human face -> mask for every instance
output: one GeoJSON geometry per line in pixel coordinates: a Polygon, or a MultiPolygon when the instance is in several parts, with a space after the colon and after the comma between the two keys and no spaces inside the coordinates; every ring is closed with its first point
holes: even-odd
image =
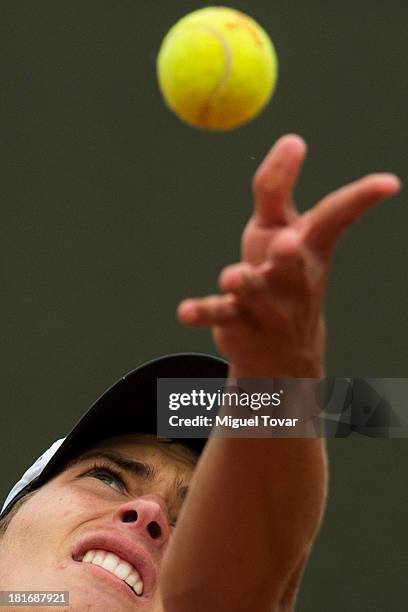
{"type": "MultiPolygon", "coordinates": [[[[62,472],[44,485],[20,507],[0,541],[0,590],[49,591],[69,591],[70,610],[77,612],[82,611],[114,612],[119,611],[163,612],[159,589],[159,576],[162,559],[181,508],[196,460],[193,452],[180,444],[159,442],[152,436],[129,435],[108,439],[87,450],[62,472]],[[131,565],[136,578],[143,582],[143,592],[138,596],[128,584],[108,570],[82,558],[90,550],[110,551],[131,565]],[[121,465],[113,463],[114,456],[121,465]],[[110,455],[111,459],[99,455],[110,455]]],[[[46,611],[62,609],[46,607],[46,611]]]]}

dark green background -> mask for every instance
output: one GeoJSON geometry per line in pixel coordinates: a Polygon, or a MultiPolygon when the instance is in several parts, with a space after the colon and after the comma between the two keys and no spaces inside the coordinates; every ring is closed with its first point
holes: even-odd
{"type": "MultiPolygon", "coordinates": [[[[271,33],[280,59],[280,78],[274,99],[261,116],[247,126],[228,133],[208,133],[185,126],[164,107],[155,79],[155,58],[163,35],[178,18],[204,3],[162,0],[0,1],[1,251],[1,489],[3,496],[31,461],[56,438],[64,434],[94,399],[123,373],[155,355],[180,350],[214,351],[209,333],[184,329],[176,322],[175,307],[183,297],[216,291],[216,278],[223,265],[238,260],[240,232],[251,210],[250,182],[254,171],[273,142],[283,133],[296,131],[309,143],[309,156],[297,193],[299,207],[304,210],[328,191],[369,171],[392,170],[407,178],[407,3],[364,0],[341,2],[270,0],[235,1],[235,7],[250,13],[271,33]]],[[[406,610],[407,531],[404,523],[407,509],[406,473],[408,446],[403,440],[338,440],[330,442],[331,488],[326,519],[307,570],[297,608],[301,612],[369,612],[406,610]]],[[[343,239],[334,261],[327,302],[329,331],[328,370],[329,375],[382,377],[407,376],[406,197],[404,193],[367,215],[343,239]]]]}

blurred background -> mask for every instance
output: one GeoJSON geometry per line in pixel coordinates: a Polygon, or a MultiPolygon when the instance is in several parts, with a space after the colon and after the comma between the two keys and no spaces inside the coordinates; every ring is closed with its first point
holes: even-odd
{"type": "MultiPolygon", "coordinates": [[[[190,1],[71,0],[67,2],[36,0],[2,0],[0,21],[1,119],[1,342],[0,491],[2,498],[30,463],[57,438],[67,433],[92,401],[126,371],[162,353],[187,350],[215,352],[208,332],[183,329],[176,320],[175,309],[181,298],[214,292],[220,268],[239,259],[239,236],[252,207],[250,184],[255,170],[274,141],[285,132],[299,132],[309,143],[309,155],[297,192],[298,208],[305,210],[327,192],[370,171],[394,171],[407,181],[407,39],[408,3],[400,1],[355,0],[352,4],[295,0],[236,0],[233,6],[251,14],[271,34],[280,60],[280,77],[273,101],[255,121],[233,132],[213,133],[195,130],[180,122],[164,105],[156,83],[155,60],[163,35],[181,16],[206,4],[190,1]]],[[[326,518],[304,578],[297,606],[298,612],[393,612],[406,610],[407,531],[406,527],[408,443],[403,440],[330,440],[331,488],[326,518]]],[[[327,371],[330,376],[399,377],[407,376],[407,197],[405,192],[371,212],[344,236],[333,263],[327,301],[328,339],[327,371]]]]}

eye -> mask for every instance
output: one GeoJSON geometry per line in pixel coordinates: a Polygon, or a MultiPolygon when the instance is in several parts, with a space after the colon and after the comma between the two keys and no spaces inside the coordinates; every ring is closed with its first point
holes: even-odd
{"type": "Polygon", "coordinates": [[[115,473],[111,470],[106,468],[94,468],[86,474],[90,476],[102,481],[112,488],[120,492],[124,492],[125,486],[123,481],[120,476],[115,473]]]}

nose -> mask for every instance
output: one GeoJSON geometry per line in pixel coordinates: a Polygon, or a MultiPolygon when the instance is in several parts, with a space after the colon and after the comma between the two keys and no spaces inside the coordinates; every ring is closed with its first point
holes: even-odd
{"type": "Polygon", "coordinates": [[[114,516],[114,521],[118,527],[128,529],[134,534],[146,538],[158,549],[162,548],[167,542],[170,536],[170,527],[166,507],[162,499],[157,495],[145,495],[120,506],[117,510],[114,516]]]}

